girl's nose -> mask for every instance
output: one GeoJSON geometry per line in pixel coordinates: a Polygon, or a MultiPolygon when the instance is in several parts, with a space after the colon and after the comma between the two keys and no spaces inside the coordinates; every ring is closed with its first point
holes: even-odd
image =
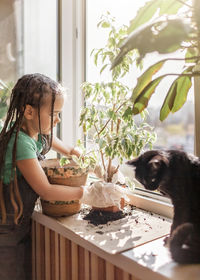
{"type": "Polygon", "coordinates": [[[60,122],[61,120],[59,116],[60,115],[57,115],[54,120],[54,124],[56,124],[60,122]]]}

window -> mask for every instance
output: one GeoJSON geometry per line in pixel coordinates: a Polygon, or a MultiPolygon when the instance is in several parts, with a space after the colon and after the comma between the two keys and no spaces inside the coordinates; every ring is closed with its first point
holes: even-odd
{"type": "Polygon", "coordinates": [[[57,80],[58,72],[58,57],[57,52],[58,48],[57,43],[57,0],[45,0],[41,1],[37,0],[32,0],[28,1],[18,0],[12,1],[2,0],[0,3],[0,30],[1,28],[0,37],[0,79],[6,82],[10,81],[14,82],[22,75],[26,73],[31,73],[38,72],[43,73],[57,80]]]}
{"type": "MultiPolygon", "coordinates": [[[[190,153],[194,153],[194,102],[193,89],[190,90],[187,101],[180,111],[173,115],[169,115],[167,119],[163,122],[159,121],[159,112],[171,80],[176,78],[166,78],[157,89],[149,104],[148,109],[149,114],[148,123],[155,128],[155,131],[157,135],[157,140],[155,143],[153,148],[158,149],[180,149],[190,153]]],[[[109,69],[100,75],[99,72],[101,68],[100,64],[96,67],[90,55],[91,51],[95,48],[99,49],[104,46],[108,36],[108,30],[98,28],[97,25],[102,15],[106,15],[107,11],[116,18],[116,22],[117,26],[125,24],[129,26],[129,22],[133,19],[138,9],[143,6],[146,0],[140,0],[136,1],[128,0],[108,0],[103,0],[99,2],[98,0],[87,0],[86,19],[86,80],[92,82],[105,81],[109,75],[109,69]]],[[[164,58],[164,56],[159,55],[159,59],[157,53],[152,53],[144,58],[144,67],[141,71],[135,67],[132,69],[130,74],[126,81],[128,85],[133,87],[136,83],[138,77],[151,65],[160,59],[160,60],[164,58]]],[[[168,62],[162,74],[160,71],[157,76],[166,73],[176,72],[182,69],[183,65],[183,62],[168,62]]],[[[143,189],[142,194],[146,196],[152,196],[152,192],[149,192],[143,189]]],[[[173,55],[176,57],[183,57],[183,53],[177,52],[173,55]]],[[[141,195],[141,185],[137,183],[136,187],[141,195]]],[[[154,198],[162,198],[156,194],[155,194],[154,198]]]]}
{"type": "MultiPolygon", "coordinates": [[[[33,73],[37,72],[42,73],[56,80],[58,79],[58,43],[57,36],[58,38],[57,25],[57,0],[45,0],[41,1],[37,0],[28,0],[30,1],[16,0],[12,1],[2,0],[0,4],[0,81],[12,86],[21,75],[28,73],[33,73]]],[[[0,108],[1,112],[0,117],[0,121],[4,116],[7,109],[0,100],[0,108]]]]}
{"type": "MultiPolygon", "coordinates": [[[[62,8],[61,11],[61,23],[62,27],[61,38],[61,70],[62,82],[68,89],[68,100],[63,113],[62,129],[63,139],[70,144],[75,144],[80,132],[78,124],[80,108],[82,104],[80,89],[80,84],[86,80],[94,83],[99,77],[99,71],[93,65],[90,55],[91,50],[96,47],[102,47],[106,38],[105,32],[97,28],[97,24],[102,14],[104,14],[109,10],[112,16],[115,16],[118,24],[129,24],[130,19],[134,17],[136,10],[139,6],[143,5],[144,1],[122,0],[104,0],[100,1],[96,0],[88,0],[78,1],[70,0],[60,0],[62,8]]],[[[151,101],[152,103],[148,110],[152,110],[155,115],[149,120],[156,128],[158,136],[158,140],[155,148],[170,147],[178,143],[179,147],[183,148],[187,151],[194,151],[193,147],[194,135],[196,140],[196,150],[199,155],[198,148],[200,141],[199,137],[200,133],[200,127],[197,123],[200,118],[198,111],[200,100],[195,96],[195,135],[194,131],[194,107],[193,88],[188,95],[189,99],[181,110],[163,122],[158,121],[158,107],[164,96],[160,96],[163,88],[159,88],[159,95],[155,94],[151,101]],[[164,132],[167,133],[164,138],[162,137],[164,132]],[[181,134],[181,138],[176,138],[180,136],[181,134]]],[[[140,208],[148,204],[146,202],[138,204],[140,208]]],[[[149,57],[149,64],[152,63],[150,59],[154,59],[154,54],[149,57]]],[[[134,75],[140,76],[140,72],[135,70],[134,75]]],[[[167,79],[163,87],[166,88],[169,82],[167,79]]],[[[133,82],[136,78],[130,80],[133,87],[133,82]]],[[[200,86],[197,80],[196,87],[200,86]]],[[[145,63],[145,69],[148,65],[145,63]]],[[[142,191],[143,195],[147,193],[142,191]]],[[[159,196],[155,193],[155,197],[159,196]]]]}
{"type": "MultiPolygon", "coordinates": [[[[158,137],[154,147],[159,149],[168,148],[182,149],[188,152],[194,153],[194,104],[193,89],[189,92],[187,101],[181,110],[175,114],[170,116],[163,122],[159,122],[159,110],[163,101],[170,84],[170,78],[168,78],[160,85],[150,102],[148,109],[150,117],[148,119],[149,123],[154,127],[158,137]]],[[[109,70],[101,78],[99,72],[100,66],[96,68],[90,55],[93,48],[100,48],[104,46],[107,34],[107,30],[98,29],[96,24],[100,21],[100,17],[108,11],[109,11],[112,16],[116,17],[116,23],[119,25],[125,24],[129,25],[129,21],[134,18],[137,9],[143,5],[147,0],[134,1],[124,0],[114,1],[115,0],[103,1],[87,0],[87,20],[86,37],[87,41],[86,56],[86,80],[92,82],[105,79],[108,74],[109,76],[109,70]]],[[[137,77],[154,62],[158,60],[158,55],[154,53],[144,58],[144,67],[141,71],[135,67],[128,78],[127,82],[133,87],[137,77]]],[[[183,67],[183,62],[177,63],[168,63],[165,69],[165,73],[175,72],[183,67]]],[[[182,53],[176,53],[175,57],[181,57],[182,53]]],[[[163,56],[159,55],[159,59],[163,59],[163,56]]]]}

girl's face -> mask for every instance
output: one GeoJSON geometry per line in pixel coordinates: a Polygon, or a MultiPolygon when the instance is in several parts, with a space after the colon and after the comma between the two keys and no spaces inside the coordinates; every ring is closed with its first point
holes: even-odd
{"type": "MultiPolygon", "coordinates": [[[[45,104],[40,107],[40,116],[41,132],[42,134],[46,134],[46,135],[50,134],[51,130],[51,96],[47,96],[46,98],[45,96],[45,104]]],[[[61,113],[63,106],[64,102],[64,98],[63,94],[57,94],[55,100],[54,105],[53,116],[53,127],[54,127],[60,122],[60,118],[59,115],[61,113]]],[[[34,125],[37,130],[38,134],[39,132],[39,123],[38,114],[37,110],[35,110],[35,114],[36,114],[35,118],[34,125]]]]}

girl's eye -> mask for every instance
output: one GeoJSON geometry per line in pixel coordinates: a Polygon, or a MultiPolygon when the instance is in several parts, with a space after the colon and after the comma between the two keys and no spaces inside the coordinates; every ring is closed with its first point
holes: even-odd
{"type": "Polygon", "coordinates": [[[61,113],[59,112],[60,113],[55,112],[57,113],[53,113],[53,117],[59,117],[60,118],[61,117],[61,113]]]}

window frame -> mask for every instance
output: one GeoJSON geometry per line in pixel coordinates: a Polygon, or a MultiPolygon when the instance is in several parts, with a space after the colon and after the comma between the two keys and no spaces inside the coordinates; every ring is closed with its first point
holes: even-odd
{"type": "Polygon", "coordinates": [[[60,129],[60,136],[64,141],[70,145],[76,145],[76,140],[82,137],[81,129],[79,126],[79,120],[80,108],[84,105],[84,101],[82,97],[80,89],[80,85],[85,79],[85,35],[85,15],[86,1],[84,0],[81,1],[77,0],[59,0],[59,15],[60,35],[59,33],[60,43],[59,51],[60,53],[59,57],[60,73],[60,80],[62,84],[67,90],[67,99],[64,105],[62,116],[62,121],[60,129]]]}
{"type": "MultiPolygon", "coordinates": [[[[76,144],[76,140],[82,136],[81,130],[79,126],[79,115],[81,106],[84,106],[84,102],[80,90],[80,84],[85,81],[86,73],[86,66],[85,68],[86,59],[86,0],[78,1],[80,0],[59,0],[60,22],[60,79],[63,85],[68,87],[70,94],[64,108],[62,117],[61,132],[61,137],[63,141],[74,146],[76,144]]],[[[156,195],[145,192],[141,190],[136,190],[132,196],[133,202],[135,206],[172,218],[173,216],[173,207],[169,199],[156,199],[156,195]]],[[[194,77],[194,93],[195,127],[194,135],[195,141],[195,154],[200,157],[200,95],[197,94],[200,87],[200,77],[194,77]]]]}

